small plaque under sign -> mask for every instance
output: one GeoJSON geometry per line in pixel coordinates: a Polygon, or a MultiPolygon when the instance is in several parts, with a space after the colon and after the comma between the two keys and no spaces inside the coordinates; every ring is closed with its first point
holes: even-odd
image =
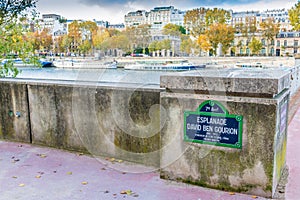
{"type": "Polygon", "coordinates": [[[184,140],[188,142],[193,142],[233,148],[242,148],[242,137],[243,117],[239,115],[235,115],[229,114],[222,104],[216,101],[209,100],[202,103],[196,111],[184,111],[184,140]]]}

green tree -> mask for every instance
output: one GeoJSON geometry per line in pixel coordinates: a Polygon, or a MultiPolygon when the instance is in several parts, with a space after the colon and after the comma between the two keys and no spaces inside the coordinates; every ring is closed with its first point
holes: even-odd
{"type": "Polygon", "coordinates": [[[84,56],[86,54],[91,50],[91,42],[87,40],[84,40],[78,47],[78,48],[82,54],[83,52],[84,56]]]}
{"type": "Polygon", "coordinates": [[[154,41],[150,43],[148,47],[149,51],[152,52],[156,51],[159,49],[157,47],[158,41],[154,41]]]}
{"type": "Polygon", "coordinates": [[[143,49],[143,53],[145,53],[145,48],[150,44],[151,38],[150,30],[151,26],[147,24],[143,24],[136,27],[130,27],[126,29],[125,34],[131,42],[131,47],[132,53],[136,47],[137,48],[143,49]]]}
{"type": "Polygon", "coordinates": [[[126,35],[124,34],[118,34],[120,35],[116,35],[112,37],[113,41],[115,41],[115,46],[116,48],[121,50],[125,52],[131,51],[130,50],[130,42],[126,35]]]}
{"type": "Polygon", "coordinates": [[[183,36],[181,39],[180,51],[185,54],[191,54],[192,50],[194,46],[193,42],[190,37],[187,36],[183,36]]]}
{"type": "Polygon", "coordinates": [[[278,23],[274,23],[274,20],[271,18],[267,18],[265,21],[261,22],[260,27],[261,27],[262,37],[266,39],[267,43],[267,55],[269,55],[269,47],[272,40],[274,40],[275,36],[279,33],[279,25],[278,23]]]}
{"type": "Polygon", "coordinates": [[[223,9],[215,8],[211,9],[208,9],[206,13],[205,18],[206,27],[209,27],[210,25],[217,24],[225,24],[231,17],[230,12],[223,9]]]}
{"type": "Polygon", "coordinates": [[[148,46],[150,52],[154,52],[154,51],[166,49],[164,50],[170,50],[171,48],[171,41],[169,39],[165,39],[165,40],[158,41],[154,41],[149,44],[149,48],[148,46]]]}
{"type": "Polygon", "coordinates": [[[258,54],[259,52],[262,48],[262,44],[259,40],[254,37],[250,43],[249,42],[249,47],[252,53],[254,54],[258,54]]]}
{"type": "Polygon", "coordinates": [[[38,0],[1,0],[0,7],[0,25],[7,24],[8,24],[15,20],[16,19],[21,16],[23,17],[27,15],[29,10],[33,11],[30,13],[35,13],[35,11],[34,9],[38,0]]]}
{"type": "MultiPolygon", "coordinates": [[[[34,55],[34,49],[32,44],[27,41],[26,34],[29,30],[28,22],[26,24],[27,15],[31,14],[34,18],[35,14],[35,8],[36,0],[2,0],[0,4],[0,59],[11,54],[16,54],[25,61],[29,59],[31,62],[38,63],[37,59],[34,55]]],[[[7,76],[15,76],[19,73],[18,69],[13,66],[13,62],[8,62],[0,66],[0,77],[7,76]]]]}
{"type": "Polygon", "coordinates": [[[297,1],[299,2],[295,4],[288,12],[290,22],[293,27],[294,30],[299,31],[300,29],[300,17],[299,19],[300,13],[300,1],[297,1]]]}
{"type": "Polygon", "coordinates": [[[174,24],[170,23],[168,24],[166,24],[163,28],[162,32],[164,35],[179,36],[182,34],[185,34],[186,33],[186,29],[185,31],[184,27],[174,24]]]}
{"type": "Polygon", "coordinates": [[[157,47],[158,45],[158,50],[163,50],[161,49],[170,50],[171,48],[171,41],[169,39],[165,39],[163,40],[158,42],[157,47]]]}

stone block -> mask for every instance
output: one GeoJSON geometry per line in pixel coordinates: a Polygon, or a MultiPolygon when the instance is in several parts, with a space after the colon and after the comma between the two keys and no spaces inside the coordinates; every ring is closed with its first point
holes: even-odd
{"type": "MultiPolygon", "coordinates": [[[[237,78],[197,76],[188,75],[174,76],[165,76],[161,78],[161,86],[166,87],[167,91],[161,93],[161,105],[164,109],[161,113],[161,177],[166,179],[177,180],[198,185],[222,190],[239,192],[271,198],[275,191],[285,165],[285,159],[287,132],[287,110],[289,98],[288,83],[289,75],[282,72],[271,78],[260,77],[256,78],[247,77],[246,74],[237,78]],[[218,102],[226,110],[226,114],[234,116],[242,116],[241,146],[234,148],[226,146],[216,139],[223,136],[217,134],[214,125],[209,129],[203,130],[204,125],[200,121],[195,124],[203,127],[196,130],[199,136],[205,132],[204,141],[186,140],[185,132],[187,128],[186,117],[186,112],[195,112],[205,102],[218,102]]],[[[203,113],[207,116],[220,115],[211,113],[203,113]]]]}
{"type": "Polygon", "coordinates": [[[1,81],[0,88],[0,105],[1,103],[0,112],[0,138],[14,141],[30,143],[31,138],[30,137],[30,128],[28,107],[27,88],[26,84],[19,83],[14,83],[7,81],[1,81]]]}

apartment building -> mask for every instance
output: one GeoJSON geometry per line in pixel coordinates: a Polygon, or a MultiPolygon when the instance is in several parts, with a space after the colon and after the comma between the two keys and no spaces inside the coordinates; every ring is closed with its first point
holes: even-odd
{"type": "Polygon", "coordinates": [[[46,29],[48,29],[51,35],[52,34],[54,36],[66,34],[67,32],[67,26],[65,22],[64,24],[64,18],[59,15],[55,14],[44,14],[43,13],[42,18],[40,21],[40,28],[41,30],[46,29]]]}
{"type": "Polygon", "coordinates": [[[259,16],[259,11],[250,11],[236,12],[232,12],[231,10],[231,20],[230,22],[233,27],[235,27],[239,25],[240,24],[245,24],[249,22],[253,22],[254,24],[258,25],[257,16],[259,16]]]}
{"type": "Polygon", "coordinates": [[[280,31],[284,32],[288,31],[292,31],[292,26],[291,26],[288,14],[288,10],[284,9],[275,9],[271,10],[267,10],[260,13],[257,17],[259,23],[264,21],[269,18],[273,19],[275,23],[279,23],[280,25],[280,31]]]}
{"type": "Polygon", "coordinates": [[[296,54],[300,53],[300,32],[280,32],[276,37],[276,56],[287,56],[296,54]]]}
{"type": "Polygon", "coordinates": [[[138,26],[142,24],[145,24],[146,22],[146,11],[144,10],[140,10],[133,12],[129,12],[129,13],[125,15],[125,26],[128,27],[134,26],[138,26]]]}
{"type": "Polygon", "coordinates": [[[178,9],[175,9],[174,6],[169,6],[167,7],[156,7],[146,14],[146,23],[151,25],[153,29],[162,29],[166,24],[171,23],[183,26],[185,11],[182,11],[178,9]]]}
{"type": "Polygon", "coordinates": [[[137,26],[143,24],[150,24],[153,30],[154,29],[162,29],[166,24],[171,23],[183,26],[185,11],[182,11],[178,9],[175,9],[174,6],[169,6],[165,7],[156,7],[148,12],[144,10],[140,10],[133,12],[129,12],[129,13],[125,15],[125,26],[128,27],[133,26],[137,26]]]}

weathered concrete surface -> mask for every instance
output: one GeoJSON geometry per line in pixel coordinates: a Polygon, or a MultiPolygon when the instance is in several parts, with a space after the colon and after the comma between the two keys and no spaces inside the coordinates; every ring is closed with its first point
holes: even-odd
{"type": "Polygon", "coordinates": [[[289,71],[284,71],[260,69],[245,69],[241,68],[239,69],[224,69],[204,70],[206,71],[198,70],[195,72],[187,72],[181,73],[175,76],[161,76],[161,87],[166,88],[174,92],[177,91],[183,91],[186,93],[194,93],[209,94],[233,96],[256,97],[264,97],[271,98],[275,96],[285,89],[290,87],[289,71]]]}
{"type": "Polygon", "coordinates": [[[111,156],[121,159],[158,167],[159,165],[159,151],[160,141],[159,126],[160,122],[159,117],[159,90],[124,88],[71,85],[43,84],[30,84],[28,88],[32,126],[32,142],[35,144],[40,144],[58,148],[88,152],[94,155],[111,156]]]}
{"type": "Polygon", "coordinates": [[[0,84],[0,106],[1,104],[0,111],[0,139],[6,139],[14,141],[26,142],[30,142],[30,127],[28,109],[28,101],[27,88],[26,84],[19,84],[13,83],[5,82],[0,84]]]}
{"type": "MultiPolygon", "coordinates": [[[[286,139],[286,118],[281,110],[283,103],[287,101],[289,92],[278,84],[271,90],[265,89],[258,90],[266,94],[271,94],[276,98],[255,98],[239,96],[230,96],[214,95],[216,87],[210,87],[211,81],[207,86],[208,94],[190,94],[194,85],[201,91],[201,86],[203,80],[197,76],[192,78],[188,76],[186,82],[183,77],[175,77],[167,76],[162,78],[162,87],[167,86],[167,92],[161,93],[161,104],[165,111],[166,120],[162,120],[162,129],[161,133],[162,146],[161,163],[162,167],[161,174],[162,178],[187,182],[203,186],[224,190],[235,191],[267,197],[271,197],[274,193],[282,171],[285,165],[286,139]],[[184,111],[196,111],[199,105],[206,100],[215,100],[221,102],[226,108],[230,114],[243,115],[243,142],[241,150],[194,143],[185,142],[183,138],[184,122],[184,111]],[[283,119],[285,125],[282,129],[279,124],[283,119]],[[188,83],[185,91],[183,83],[188,83]]],[[[250,84],[250,87],[262,87],[262,85],[254,86],[261,81],[254,79],[254,83],[250,84]]],[[[244,93],[242,87],[237,86],[235,91],[239,90],[241,95],[244,93]]],[[[286,80],[276,82],[283,84],[286,80]]],[[[288,75],[283,77],[288,79],[288,75]]]]}

